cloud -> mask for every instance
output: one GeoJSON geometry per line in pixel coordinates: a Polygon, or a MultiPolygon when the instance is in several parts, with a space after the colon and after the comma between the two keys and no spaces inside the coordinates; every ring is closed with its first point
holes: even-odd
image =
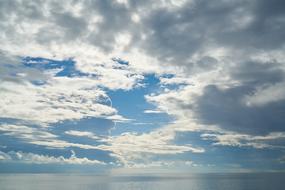
{"type": "Polygon", "coordinates": [[[189,125],[196,126],[217,126],[227,130],[254,135],[282,131],[283,121],[282,116],[284,94],[281,87],[284,82],[284,60],[280,54],[283,50],[284,40],[281,40],[281,21],[284,16],[281,12],[275,14],[267,8],[282,5],[282,1],[275,1],[270,3],[253,1],[234,2],[230,1],[225,2],[215,1],[210,3],[205,1],[195,1],[190,5],[184,6],[174,10],[168,10],[160,9],[152,11],[151,15],[161,15],[155,19],[145,20],[145,24],[155,30],[145,38],[148,43],[144,46],[146,51],[152,55],[172,65],[184,67],[183,72],[177,72],[175,78],[162,78],[161,83],[165,85],[174,84],[183,84],[184,86],[155,95],[146,96],[147,100],[177,119],[177,123],[182,123],[180,128],[189,129],[189,125]],[[185,120],[196,124],[186,124],[185,120]],[[274,25],[279,27],[268,27],[274,25]]]}
{"type": "Polygon", "coordinates": [[[145,162],[133,163],[128,165],[128,168],[133,169],[162,169],[160,168],[167,169],[171,169],[179,167],[187,168],[191,167],[195,167],[198,165],[190,161],[173,161],[165,160],[161,160],[159,161],[153,161],[145,162]]]}
{"type": "Polygon", "coordinates": [[[235,133],[231,133],[227,132],[229,133],[215,134],[209,134],[205,133],[200,136],[205,140],[209,140],[214,141],[213,145],[228,146],[247,147],[251,147],[259,149],[270,148],[285,148],[283,145],[285,137],[285,133],[283,132],[279,132],[271,133],[267,135],[263,136],[255,136],[243,134],[235,133]],[[282,140],[279,144],[275,144],[277,140],[282,140]]]}
{"type": "Polygon", "coordinates": [[[285,99],[285,92],[283,86],[284,86],[284,82],[281,83],[278,83],[273,85],[261,87],[257,88],[255,92],[253,94],[249,95],[244,98],[245,103],[249,106],[264,106],[270,104],[270,103],[279,102],[285,99]]]}
{"type": "Polygon", "coordinates": [[[86,137],[93,139],[96,139],[97,140],[101,138],[97,136],[91,132],[85,131],[79,131],[71,130],[69,131],[65,131],[65,134],[71,135],[71,136],[86,137]]]}
{"type": "MultiPolygon", "coordinates": [[[[40,50],[47,54],[53,53],[63,56],[67,49],[75,51],[69,51],[69,56],[86,58],[91,55],[99,55],[104,51],[107,58],[111,54],[122,54],[124,50],[131,52],[136,49],[145,54],[158,58],[164,66],[168,64],[183,65],[191,70],[196,58],[201,61],[197,66],[203,68],[211,67],[211,60],[208,64],[203,58],[213,59],[210,52],[214,52],[222,47],[228,52],[239,50],[247,55],[257,49],[273,49],[280,48],[284,42],[282,38],[282,19],[284,15],[279,7],[282,2],[278,0],[270,3],[263,1],[243,1],[239,2],[214,0],[210,3],[206,1],[190,1],[180,3],[169,1],[164,1],[141,3],[130,1],[126,3],[121,3],[114,1],[103,2],[99,1],[89,1],[67,2],[64,6],[56,2],[45,2],[43,7],[39,1],[31,3],[14,1],[10,3],[2,2],[2,22],[5,28],[3,38],[4,42],[3,48],[11,50],[14,45],[13,53],[18,51],[16,47],[20,44],[38,49],[37,56],[43,56],[40,50]],[[119,36],[127,33],[130,40],[118,40],[119,36]],[[13,40],[11,44],[4,43],[15,36],[18,40],[13,40]],[[139,22],[131,19],[133,15],[139,18],[139,22]],[[267,9],[273,10],[278,7],[277,14],[267,9]],[[13,13],[17,19],[13,20],[11,16],[13,13]],[[46,42],[45,46],[41,46],[41,42],[46,42]],[[117,48],[120,44],[124,44],[121,48],[117,48]]],[[[145,61],[144,65],[151,65],[145,61]]],[[[20,51],[27,52],[25,49],[20,51]]]]}
{"type": "Polygon", "coordinates": [[[106,165],[106,163],[96,160],[91,160],[85,157],[84,158],[80,158],[76,157],[75,152],[71,151],[72,155],[68,158],[66,158],[62,156],[57,157],[45,155],[36,154],[32,153],[28,153],[11,151],[7,152],[7,153],[0,151],[0,161],[3,162],[15,162],[19,163],[38,164],[66,164],[85,165],[106,165]]]}
{"type": "Polygon", "coordinates": [[[111,151],[112,153],[111,155],[117,158],[121,164],[126,167],[130,167],[139,163],[144,162],[150,162],[153,156],[158,155],[173,155],[185,153],[185,152],[202,153],[206,150],[202,149],[204,148],[192,146],[191,144],[180,145],[176,145],[174,142],[175,135],[174,131],[169,128],[162,128],[148,133],[144,133],[140,134],[127,132],[117,136],[110,137],[104,141],[108,144],[98,146],[99,149],[104,150],[111,151]]]}
{"type": "Polygon", "coordinates": [[[195,110],[196,116],[203,124],[218,125],[222,128],[234,131],[247,133],[250,134],[266,134],[270,132],[277,132],[283,130],[284,121],[281,115],[284,105],[284,101],[274,102],[265,106],[261,107],[253,107],[245,105],[242,100],[244,96],[251,92],[250,87],[246,86],[241,86],[224,90],[219,89],[216,85],[206,87],[203,96],[200,97],[197,102],[197,106],[195,110]]]}
{"type": "MultiPolygon", "coordinates": [[[[74,143],[66,141],[61,139],[61,135],[59,134],[53,134],[56,132],[49,132],[49,128],[40,128],[35,126],[33,127],[21,125],[6,124],[2,124],[1,123],[0,128],[1,135],[11,136],[15,139],[19,139],[21,143],[27,143],[33,145],[39,145],[48,148],[56,148],[58,149],[74,147],[82,149],[91,149],[95,150],[100,149],[96,146],[95,146],[87,144],[74,143]]],[[[74,131],[70,134],[74,135],[74,131]]],[[[9,143],[7,142],[9,146],[10,144],[9,143]]]]}
{"type": "Polygon", "coordinates": [[[43,85],[34,85],[28,82],[21,84],[5,81],[0,84],[3,91],[1,94],[1,98],[0,105],[5,109],[1,109],[1,116],[3,117],[20,119],[30,121],[41,124],[55,123],[60,121],[81,119],[85,117],[106,117],[116,115],[117,110],[103,103],[108,102],[107,95],[101,90],[96,88],[96,84],[94,84],[92,80],[79,78],[55,77],[43,85]]]}
{"type": "Polygon", "coordinates": [[[5,135],[14,136],[14,137],[26,140],[32,140],[39,139],[37,140],[55,139],[57,136],[49,132],[44,129],[40,130],[41,129],[26,126],[20,125],[19,125],[4,124],[0,125],[0,131],[5,135]]]}
{"type": "Polygon", "coordinates": [[[281,114],[284,106],[283,101],[282,87],[284,75],[283,64],[276,62],[251,62],[245,63],[243,62],[239,64],[227,65],[221,63],[218,69],[207,71],[188,77],[188,81],[192,83],[179,85],[174,89],[169,89],[166,85],[166,90],[157,94],[152,94],[145,96],[147,101],[157,106],[159,110],[162,110],[170,115],[175,117],[178,121],[187,120],[193,121],[200,125],[205,125],[218,126],[226,130],[230,130],[243,133],[254,134],[261,133],[266,134],[266,133],[282,131],[283,121],[281,114]]]}
{"type": "Polygon", "coordinates": [[[144,113],[164,113],[159,110],[144,110],[144,113]]]}
{"type": "Polygon", "coordinates": [[[100,143],[98,145],[76,143],[65,140],[61,140],[59,135],[55,135],[44,130],[49,128],[45,128],[39,129],[25,126],[4,124],[6,125],[1,125],[0,130],[4,135],[8,135],[23,140],[23,142],[33,145],[42,146],[48,148],[58,149],[67,148],[79,148],[85,150],[100,150],[109,152],[111,156],[117,159],[117,164],[120,164],[126,167],[130,167],[135,164],[138,164],[144,156],[148,155],[144,161],[146,162],[150,162],[152,157],[156,155],[170,155],[181,154],[185,152],[203,153],[204,149],[199,147],[195,147],[189,144],[183,145],[176,145],[172,142],[175,137],[175,133],[168,129],[164,130],[162,129],[148,133],[139,134],[135,133],[126,133],[115,136],[97,136],[93,133],[88,131],[77,131],[73,130],[65,131],[65,134],[82,138],[86,137],[100,143]]]}
{"type": "Polygon", "coordinates": [[[160,83],[163,85],[172,85],[187,84],[191,83],[188,78],[178,77],[176,76],[174,77],[169,78],[165,77],[160,77],[160,83]]]}

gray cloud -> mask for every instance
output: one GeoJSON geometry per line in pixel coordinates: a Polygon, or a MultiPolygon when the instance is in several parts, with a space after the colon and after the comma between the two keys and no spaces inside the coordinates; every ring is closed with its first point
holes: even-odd
{"type": "Polygon", "coordinates": [[[102,17],[102,22],[100,22],[96,28],[98,31],[90,33],[87,39],[90,43],[101,48],[105,51],[111,51],[113,48],[113,44],[118,33],[123,32],[132,32],[131,20],[131,16],[130,11],[125,5],[117,3],[114,1],[89,1],[84,9],[91,14],[93,13],[98,14],[102,17]]]}
{"type": "MultiPolygon", "coordinates": [[[[264,50],[280,48],[284,43],[284,10],[283,2],[279,0],[269,1],[225,1],[216,0],[212,1],[191,1],[183,6],[170,9],[168,7],[158,6],[159,3],[139,3],[131,0],[128,5],[112,1],[70,1],[68,7],[79,7],[75,12],[79,14],[74,16],[74,10],[69,10],[59,3],[53,2],[46,3],[43,8],[41,1],[35,2],[20,2],[14,1],[2,2],[2,21],[6,21],[12,19],[12,14],[16,15],[14,22],[10,27],[14,27],[14,24],[18,25],[28,20],[35,22],[42,22],[41,30],[37,34],[38,41],[43,43],[46,41],[62,41],[63,38],[68,41],[73,40],[79,37],[81,41],[88,42],[105,51],[111,51],[113,48],[113,44],[118,33],[125,32],[130,33],[133,39],[132,45],[137,45],[149,54],[163,61],[171,62],[171,64],[186,65],[192,63],[189,60],[195,53],[203,51],[209,47],[243,48],[253,51],[253,49],[264,49],[264,50]],[[137,13],[141,19],[141,23],[134,23],[131,18],[133,13],[137,13]],[[99,16],[101,19],[96,25],[91,22],[95,15],[99,16]],[[56,34],[59,29],[63,29],[63,34],[56,34]],[[86,26],[95,26],[90,28],[86,26]]],[[[8,37],[11,30],[5,26],[8,37]]]]}
{"type": "MultiPolygon", "coordinates": [[[[264,51],[281,51],[285,41],[284,34],[285,5],[283,1],[273,1],[203,1],[196,1],[193,3],[174,10],[162,9],[154,10],[145,21],[145,24],[150,31],[143,46],[148,53],[172,64],[186,66],[186,73],[197,74],[192,72],[195,65],[203,65],[205,61],[199,60],[193,63],[191,60],[192,56],[198,53],[203,52],[209,47],[213,49],[222,47],[233,52],[226,55],[229,67],[224,63],[218,63],[219,67],[230,77],[230,81],[235,81],[239,84],[225,89],[220,88],[219,84],[209,83],[204,89],[202,94],[193,105],[186,102],[176,101],[181,109],[192,110],[200,123],[210,125],[217,125],[224,129],[238,132],[254,134],[266,134],[272,131],[284,131],[284,119],[283,119],[285,104],[283,99],[258,107],[252,106],[248,106],[243,100],[245,96],[255,93],[258,88],[270,86],[284,82],[284,62],[273,61],[268,63],[267,60],[259,61],[254,61],[250,57],[264,51]]],[[[209,70],[206,66],[204,70],[209,70]]],[[[221,78],[226,76],[220,75],[221,78]]]]}
{"type": "Polygon", "coordinates": [[[222,1],[198,1],[174,10],[169,10],[165,8],[158,9],[153,11],[145,18],[143,22],[147,36],[146,40],[142,44],[143,49],[153,56],[157,57],[164,61],[170,60],[171,64],[191,66],[190,58],[196,53],[202,52],[209,47],[213,49],[223,47],[233,49],[233,51],[243,52],[245,58],[249,54],[261,50],[271,50],[281,48],[285,41],[283,30],[285,26],[284,21],[285,16],[282,10],[282,1],[222,1]],[[278,7],[276,12],[275,7],[278,7]]]}
{"type": "Polygon", "coordinates": [[[55,20],[55,23],[65,29],[65,33],[64,37],[70,40],[74,40],[82,34],[86,29],[87,24],[85,20],[81,18],[78,18],[67,12],[68,13],[54,13],[53,16],[55,20]]]}
{"type": "Polygon", "coordinates": [[[280,82],[284,81],[285,74],[283,70],[282,69],[282,65],[281,63],[273,62],[260,63],[251,61],[247,62],[243,62],[239,64],[234,66],[235,67],[231,69],[231,72],[232,78],[236,79],[242,82],[242,83],[256,85],[274,84],[280,82]]]}
{"type": "MultiPolygon", "coordinates": [[[[285,63],[271,62],[260,63],[260,62],[249,61],[247,62],[242,62],[233,66],[229,70],[230,77],[234,80],[238,81],[238,85],[232,86],[226,89],[221,88],[216,84],[206,86],[203,91],[203,95],[199,97],[195,103],[196,105],[194,110],[195,114],[203,124],[212,124],[217,125],[224,129],[243,133],[256,134],[267,134],[273,131],[284,131],[284,125],[285,123],[283,118],[285,107],[285,103],[284,99],[275,95],[275,93],[278,89],[273,86],[276,85],[282,85],[284,82],[285,73],[283,69],[285,63]],[[261,88],[269,88],[272,92],[265,96],[273,96],[271,97],[266,97],[273,100],[256,107],[245,101],[245,97],[250,97],[261,92],[257,90],[261,88]]],[[[254,96],[253,100],[257,98],[254,96]]]]}
{"type": "Polygon", "coordinates": [[[250,93],[253,89],[247,86],[242,86],[229,89],[225,90],[221,90],[215,86],[209,86],[204,89],[204,94],[198,99],[196,113],[200,121],[204,124],[214,124],[228,130],[240,132],[244,133],[257,134],[266,134],[273,131],[284,131],[284,126],[285,122],[283,117],[285,113],[285,101],[274,102],[262,107],[250,107],[246,105],[242,102],[243,95],[250,93]]]}

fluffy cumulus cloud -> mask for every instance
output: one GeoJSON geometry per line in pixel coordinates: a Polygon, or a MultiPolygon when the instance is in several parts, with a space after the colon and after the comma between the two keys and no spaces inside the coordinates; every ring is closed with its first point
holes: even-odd
{"type": "Polygon", "coordinates": [[[34,1],[12,0],[0,2],[0,128],[1,148],[0,161],[4,160],[43,163],[65,163],[96,164],[97,160],[92,160],[86,150],[93,151],[106,157],[98,160],[111,159],[119,166],[135,167],[175,165],[188,162],[195,165],[191,158],[201,157],[208,152],[228,146],[234,149],[249,149],[273,151],[280,157],[284,156],[285,74],[285,40],[284,36],[285,24],[285,3],[281,0],[244,0],[240,1],[222,0],[191,0],[175,1],[171,0],[149,1],[120,0],[106,1],[96,0],[68,1],[64,3],[57,1],[34,1]],[[48,156],[37,152],[51,150],[61,150],[78,149],[83,157],[79,158],[74,154],[69,158],[61,156],[48,156]],[[171,121],[167,120],[164,124],[149,128],[146,123],[154,123],[162,115],[166,115],[171,121]],[[27,144],[27,151],[16,150],[12,141],[15,140],[27,144]],[[144,108],[136,115],[125,110],[134,110],[138,106],[144,108]],[[120,98],[137,92],[137,99],[120,98]],[[150,121],[137,121],[143,115],[144,119],[154,118],[150,121]],[[116,101],[125,101],[124,106],[112,100],[113,96],[116,101]],[[21,155],[21,159],[14,159],[16,155],[21,155]],[[138,96],[144,98],[144,103],[140,101],[138,96]],[[145,123],[138,127],[135,123],[145,123]]]}

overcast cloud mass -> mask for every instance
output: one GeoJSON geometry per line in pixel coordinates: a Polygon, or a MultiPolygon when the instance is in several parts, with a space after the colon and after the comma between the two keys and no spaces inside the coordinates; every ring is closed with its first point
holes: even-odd
{"type": "Polygon", "coordinates": [[[285,0],[210,0],[158,0],[154,1],[116,0],[89,0],[49,1],[0,0],[0,172],[15,171],[49,171],[129,169],[142,168],[155,170],[162,169],[196,171],[268,171],[285,169],[285,32],[285,0]]]}

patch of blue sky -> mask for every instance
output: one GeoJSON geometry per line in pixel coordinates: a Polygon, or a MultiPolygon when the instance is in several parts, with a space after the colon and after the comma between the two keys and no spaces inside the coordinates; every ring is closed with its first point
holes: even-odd
{"type": "Polygon", "coordinates": [[[99,136],[100,135],[104,136],[109,134],[110,129],[114,127],[114,122],[111,120],[100,118],[91,117],[89,118],[84,118],[80,120],[68,120],[60,123],[56,123],[52,125],[53,129],[53,131],[57,133],[57,134],[61,134],[69,130],[84,131],[88,131],[93,133],[99,136]]]}
{"type": "Polygon", "coordinates": [[[55,76],[59,77],[63,77],[63,76],[67,77],[84,76],[92,76],[92,75],[84,73],[78,70],[75,65],[77,63],[71,58],[60,60],[48,59],[40,57],[26,57],[22,58],[22,64],[27,67],[34,68],[35,68],[42,71],[49,70],[60,69],[56,74],[55,76]]]}
{"type": "Polygon", "coordinates": [[[159,80],[155,75],[151,74],[145,76],[144,82],[145,86],[128,91],[119,90],[115,91],[108,91],[107,94],[111,97],[113,107],[120,111],[118,113],[132,120],[126,123],[117,123],[115,130],[111,130],[114,135],[132,131],[137,132],[148,132],[152,130],[168,123],[172,121],[172,118],[165,113],[144,113],[145,110],[155,109],[155,106],[147,102],[146,101],[144,96],[151,93],[158,91],[160,87],[159,80]]]}

